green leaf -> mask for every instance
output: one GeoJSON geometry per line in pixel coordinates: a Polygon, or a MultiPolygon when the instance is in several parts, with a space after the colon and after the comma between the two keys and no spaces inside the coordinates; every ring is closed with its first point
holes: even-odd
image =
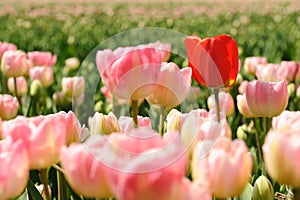
{"type": "Polygon", "coordinates": [[[31,180],[29,179],[27,187],[28,194],[31,198],[28,199],[39,200],[43,200],[42,196],[41,195],[31,180]]]}

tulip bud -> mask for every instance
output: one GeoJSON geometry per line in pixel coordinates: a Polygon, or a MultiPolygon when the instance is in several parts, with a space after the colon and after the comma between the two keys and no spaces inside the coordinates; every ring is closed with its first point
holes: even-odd
{"type": "Polygon", "coordinates": [[[256,71],[256,66],[259,65],[264,65],[268,63],[267,58],[265,57],[248,57],[245,59],[244,66],[244,70],[247,74],[252,75],[254,75],[256,71]]]}
{"type": "Polygon", "coordinates": [[[64,94],[68,97],[78,97],[84,92],[85,82],[84,77],[80,77],[82,76],[78,77],[63,77],[62,80],[62,90],[64,94]]]}
{"type": "Polygon", "coordinates": [[[103,101],[99,100],[101,101],[96,102],[94,106],[94,111],[97,112],[101,112],[101,111],[103,108],[103,101]]]}
{"type": "Polygon", "coordinates": [[[12,119],[17,115],[19,106],[17,98],[10,95],[4,94],[5,95],[0,94],[0,117],[4,120],[8,120],[12,119]]]}
{"type": "Polygon", "coordinates": [[[32,82],[30,86],[30,95],[33,96],[40,96],[42,93],[44,88],[43,87],[40,81],[39,80],[36,80],[32,81],[32,82]]]}
{"type": "Polygon", "coordinates": [[[120,129],[118,124],[118,120],[115,115],[111,112],[107,115],[101,114],[103,113],[98,113],[96,112],[92,118],[89,118],[89,122],[90,132],[91,135],[103,134],[107,135],[113,132],[120,132],[120,129]]]}
{"type": "Polygon", "coordinates": [[[295,84],[294,83],[290,83],[290,85],[289,83],[287,87],[289,96],[290,96],[294,95],[296,88],[295,89],[295,84]]]}
{"type": "Polygon", "coordinates": [[[183,121],[183,114],[177,110],[176,109],[172,109],[167,116],[167,132],[172,131],[180,131],[181,129],[181,128],[183,121]]]}
{"type": "Polygon", "coordinates": [[[254,185],[252,197],[253,197],[253,200],[262,200],[260,199],[267,200],[273,200],[274,198],[274,191],[272,185],[268,179],[264,176],[262,174],[256,181],[254,185]]]}
{"type": "Polygon", "coordinates": [[[242,140],[246,140],[247,138],[247,132],[246,134],[244,127],[245,129],[244,125],[246,124],[243,125],[238,127],[237,131],[236,135],[237,133],[237,138],[242,140]]]}
{"type": "Polygon", "coordinates": [[[74,70],[78,69],[79,65],[80,67],[80,62],[78,58],[74,57],[72,57],[65,60],[65,67],[69,70],[74,70]]]}
{"type": "Polygon", "coordinates": [[[240,84],[244,81],[242,76],[239,72],[236,79],[236,84],[240,84]]]}

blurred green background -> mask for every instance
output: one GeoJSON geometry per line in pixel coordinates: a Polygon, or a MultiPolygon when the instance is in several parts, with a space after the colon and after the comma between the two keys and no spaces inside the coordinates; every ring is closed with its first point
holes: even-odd
{"type": "Polygon", "coordinates": [[[83,61],[91,50],[104,40],[120,32],[141,27],[157,27],[171,29],[188,35],[195,34],[203,38],[223,33],[230,34],[238,42],[240,57],[243,61],[245,57],[254,55],[265,56],[272,62],[278,62],[282,60],[300,60],[300,1],[288,1],[282,0],[260,1],[253,0],[237,1],[216,0],[202,1],[191,0],[182,2],[178,0],[168,1],[137,1],[128,0],[122,1],[112,0],[108,2],[103,1],[82,0],[60,1],[56,0],[40,1],[2,0],[0,4],[1,8],[0,15],[0,41],[15,43],[19,49],[26,51],[50,51],[58,56],[58,65],[63,65],[65,58],[76,56],[83,61]]]}

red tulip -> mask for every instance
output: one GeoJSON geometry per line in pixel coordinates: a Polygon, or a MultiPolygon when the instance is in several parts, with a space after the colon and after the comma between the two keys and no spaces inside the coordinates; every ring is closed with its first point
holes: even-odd
{"type": "Polygon", "coordinates": [[[210,87],[218,87],[222,86],[227,87],[231,86],[235,83],[236,79],[239,69],[238,48],[236,42],[228,35],[221,35],[210,38],[201,39],[197,36],[193,35],[187,37],[184,42],[186,47],[189,65],[192,69],[192,75],[195,80],[199,83],[205,86],[210,87]]]}

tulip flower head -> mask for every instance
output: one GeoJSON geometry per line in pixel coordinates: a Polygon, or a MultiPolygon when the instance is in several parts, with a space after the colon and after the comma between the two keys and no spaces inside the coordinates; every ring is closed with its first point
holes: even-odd
{"type": "Polygon", "coordinates": [[[249,82],[246,93],[245,93],[248,106],[250,111],[254,117],[269,117],[269,118],[277,116],[285,109],[288,103],[289,96],[288,93],[287,84],[285,81],[277,82],[264,82],[254,80],[256,81],[249,82]]]}
{"type": "Polygon", "coordinates": [[[26,187],[28,181],[29,175],[29,161],[27,152],[24,143],[20,140],[14,141],[10,138],[6,138],[8,139],[0,140],[0,178],[1,176],[0,183],[0,195],[1,199],[13,199],[18,196],[23,192],[26,187]]]}
{"type": "Polygon", "coordinates": [[[89,122],[90,134],[92,135],[96,135],[100,134],[107,135],[111,134],[113,132],[120,132],[120,130],[117,117],[111,112],[107,115],[105,115],[101,113],[96,112],[93,117],[89,118],[89,122]]]}
{"type": "Polygon", "coordinates": [[[30,77],[31,81],[35,80],[39,80],[43,86],[44,87],[48,87],[53,84],[54,79],[53,70],[51,67],[40,66],[36,66],[36,67],[31,68],[29,72],[30,77]]]}
{"type": "Polygon", "coordinates": [[[21,116],[9,121],[4,121],[2,125],[3,127],[3,138],[11,138],[15,142],[19,140],[23,141],[29,156],[30,169],[44,169],[59,161],[59,157],[61,148],[66,145],[66,129],[67,127],[64,121],[56,115],[52,114],[54,115],[31,117],[33,118],[28,118],[21,116]]]}
{"type": "MultiPolygon", "coordinates": [[[[217,95],[219,95],[220,105],[221,108],[220,109],[225,112],[228,117],[234,113],[234,102],[232,97],[230,93],[227,93],[222,91],[217,95]]],[[[215,109],[215,104],[214,95],[212,95],[208,97],[207,103],[210,110],[215,109]]]]}
{"type": "Polygon", "coordinates": [[[192,75],[195,80],[199,83],[205,86],[214,88],[221,87],[230,87],[235,83],[239,68],[238,49],[236,42],[228,35],[221,35],[210,38],[201,39],[197,36],[193,35],[186,37],[184,42],[186,47],[189,65],[192,69],[192,75]]]}
{"type": "Polygon", "coordinates": [[[299,142],[300,138],[300,134],[298,133],[299,129],[297,129],[297,132],[283,131],[273,129],[268,132],[266,138],[262,148],[266,167],[268,173],[272,179],[280,183],[280,184],[284,184],[299,188],[300,186],[299,159],[300,155],[300,146],[299,142]]]}
{"type": "Polygon", "coordinates": [[[112,192],[107,180],[105,172],[106,167],[103,163],[96,159],[96,154],[101,151],[107,140],[103,137],[99,135],[96,135],[89,138],[84,144],[76,143],[71,144],[68,148],[63,148],[61,155],[61,163],[64,170],[66,179],[73,190],[79,194],[83,195],[87,197],[97,197],[101,198],[113,196],[112,192]]]}
{"type": "Polygon", "coordinates": [[[257,64],[258,65],[265,65],[269,62],[268,61],[266,57],[253,56],[255,57],[246,57],[244,63],[244,70],[247,74],[251,75],[255,75],[256,71],[257,64]]]}
{"type": "Polygon", "coordinates": [[[2,95],[1,93],[0,95],[0,117],[4,120],[8,120],[12,119],[17,116],[19,105],[17,98],[7,94],[2,95]]]}
{"type": "Polygon", "coordinates": [[[207,146],[211,146],[210,142],[214,141],[206,140],[198,143],[193,153],[192,166],[192,176],[194,181],[198,181],[203,183],[203,184],[211,189],[213,196],[220,198],[223,198],[237,196],[241,193],[251,177],[252,167],[252,157],[247,148],[246,144],[241,140],[236,140],[232,141],[228,138],[224,137],[221,137],[206,157],[202,158],[198,157],[205,151],[207,146]]]}
{"type": "Polygon", "coordinates": [[[155,84],[158,80],[162,61],[160,52],[154,48],[146,47],[127,47],[123,48],[119,48],[113,51],[109,49],[102,50],[97,52],[96,59],[98,70],[101,76],[102,80],[112,93],[114,95],[119,98],[129,100],[136,100],[147,97],[153,90],[155,86],[155,84]]]}
{"type": "Polygon", "coordinates": [[[46,52],[34,51],[32,52],[28,52],[27,54],[29,59],[34,67],[37,66],[42,66],[51,67],[55,64],[57,60],[57,56],[52,54],[51,52],[46,52]]]}
{"type": "Polygon", "coordinates": [[[13,51],[17,50],[17,46],[15,44],[4,42],[0,42],[0,61],[2,57],[5,52],[11,50],[15,50],[13,51]]]}
{"type": "Polygon", "coordinates": [[[70,98],[74,97],[78,97],[82,94],[84,93],[85,85],[85,81],[84,77],[80,76],[77,76],[73,77],[63,77],[62,80],[61,85],[62,83],[62,90],[65,95],[70,98]]]}
{"type": "Polygon", "coordinates": [[[25,74],[27,70],[27,68],[26,61],[27,63],[26,53],[22,51],[18,50],[17,51],[13,50],[9,50],[4,53],[2,57],[1,67],[3,75],[7,76],[8,77],[16,77],[21,76],[25,74]]]}
{"type": "Polygon", "coordinates": [[[174,63],[163,63],[161,69],[160,75],[155,87],[153,91],[147,98],[148,102],[155,105],[156,104],[160,105],[167,109],[170,109],[178,105],[186,98],[189,93],[191,82],[191,76],[192,72],[190,68],[185,68],[181,69],[174,63]]]}

